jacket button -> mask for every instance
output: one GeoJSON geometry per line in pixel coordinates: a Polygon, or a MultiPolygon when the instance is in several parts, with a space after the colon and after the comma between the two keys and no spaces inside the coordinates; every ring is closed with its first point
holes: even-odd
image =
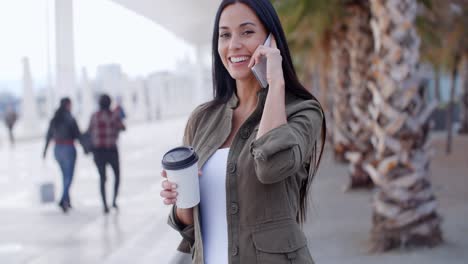
{"type": "Polygon", "coordinates": [[[234,163],[229,163],[228,166],[228,171],[231,173],[235,173],[236,171],[236,164],[234,163]]]}
{"type": "Polygon", "coordinates": [[[231,204],[230,210],[231,214],[236,214],[238,211],[238,204],[234,202],[232,203],[231,204]]]}
{"type": "Polygon", "coordinates": [[[238,248],[239,247],[235,246],[232,248],[232,256],[237,256],[238,254],[238,248]]]}
{"type": "Polygon", "coordinates": [[[297,256],[295,252],[289,252],[291,253],[287,253],[287,258],[290,260],[294,260],[297,256]]]}
{"type": "Polygon", "coordinates": [[[244,139],[244,140],[249,138],[251,133],[249,128],[247,127],[246,127],[242,129],[240,133],[241,138],[244,139]]]}

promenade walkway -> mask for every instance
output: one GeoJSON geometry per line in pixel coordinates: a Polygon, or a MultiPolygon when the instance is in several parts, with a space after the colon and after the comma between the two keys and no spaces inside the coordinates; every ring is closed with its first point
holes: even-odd
{"type": "MultiPolygon", "coordinates": [[[[40,182],[50,179],[56,182],[58,196],[61,190],[60,176],[51,151],[45,161],[41,160],[42,140],[20,141],[15,148],[11,148],[3,141],[0,150],[0,264],[126,264],[173,263],[179,235],[166,225],[166,219],[169,208],[163,205],[159,196],[160,186],[160,159],[164,151],[180,143],[186,118],[181,119],[148,124],[132,124],[120,139],[122,168],[120,211],[113,211],[108,215],[103,215],[98,186],[98,175],[90,156],[84,156],[80,147],[76,172],[71,195],[74,209],[65,216],[55,204],[40,204],[38,186],[40,182]]],[[[333,163],[328,151],[312,189],[313,206],[310,211],[308,223],[304,226],[312,254],[318,264],[361,263],[426,263],[431,264],[440,263],[467,264],[468,258],[468,157],[465,153],[468,148],[468,137],[455,137],[454,154],[448,156],[443,153],[443,135],[434,135],[437,153],[432,166],[432,179],[440,205],[440,212],[444,220],[442,227],[446,243],[434,249],[402,250],[376,255],[368,254],[368,236],[371,225],[371,191],[344,192],[343,187],[347,184],[346,166],[333,163]]],[[[108,189],[110,197],[113,177],[109,172],[108,189]]]]}

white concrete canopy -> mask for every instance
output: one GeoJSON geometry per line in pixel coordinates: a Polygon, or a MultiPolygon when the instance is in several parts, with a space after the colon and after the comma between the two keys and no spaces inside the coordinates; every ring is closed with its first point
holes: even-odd
{"type": "MultiPolygon", "coordinates": [[[[198,62],[202,62],[203,56],[211,47],[211,42],[213,26],[216,13],[220,0],[111,0],[111,1],[128,9],[160,25],[188,43],[196,48],[196,55],[198,62]]],[[[75,61],[74,53],[73,10],[73,0],[54,0],[55,4],[55,31],[56,35],[55,44],[55,57],[56,77],[54,91],[56,101],[63,96],[74,97],[76,92],[75,61]]],[[[211,83],[203,75],[209,76],[209,72],[205,68],[200,67],[198,72],[194,72],[197,78],[195,90],[197,91],[195,95],[195,101],[199,102],[206,101],[206,83],[211,83]]]]}
{"type": "Polygon", "coordinates": [[[111,0],[121,5],[132,11],[149,19],[159,24],[191,44],[198,46],[205,46],[210,45],[212,36],[213,25],[215,16],[220,0],[173,0],[169,1],[165,0],[111,0]]]}

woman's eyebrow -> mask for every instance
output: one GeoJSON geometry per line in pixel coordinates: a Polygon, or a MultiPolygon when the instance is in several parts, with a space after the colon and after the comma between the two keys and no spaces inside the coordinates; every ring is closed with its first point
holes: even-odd
{"type": "MultiPolygon", "coordinates": [[[[252,22],[245,22],[243,23],[242,23],[238,26],[240,27],[244,27],[249,25],[256,26],[256,24],[252,22]]],[[[229,27],[227,26],[220,26],[219,29],[229,29],[229,27]]]]}
{"type": "Polygon", "coordinates": [[[243,27],[249,25],[256,26],[256,24],[252,22],[245,22],[241,24],[240,23],[239,27],[243,27]]]}

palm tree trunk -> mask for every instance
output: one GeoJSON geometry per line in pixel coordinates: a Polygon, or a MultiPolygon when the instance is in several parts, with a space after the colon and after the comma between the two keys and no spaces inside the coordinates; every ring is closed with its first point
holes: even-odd
{"type": "Polygon", "coordinates": [[[461,127],[459,133],[462,134],[468,134],[468,54],[465,54],[463,61],[461,77],[462,77],[462,88],[463,90],[461,100],[461,115],[460,119],[461,127]]]}
{"type": "Polygon", "coordinates": [[[334,156],[336,161],[344,163],[346,161],[345,154],[349,147],[352,141],[352,136],[348,133],[347,121],[350,117],[349,108],[349,87],[350,83],[349,70],[350,65],[349,56],[350,44],[347,38],[347,33],[348,29],[345,21],[339,21],[334,25],[331,40],[331,77],[330,79],[333,83],[334,92],[333,95],[333,104],[334,106],[332,110],[333,116],[333,130],[334,156]]]}
{"type": "Polygon", "coordinates": [[[452,70],[451,82],[450,95],[449,101],[447,109],[447,125],[446,123],[447,131],[446,151],[447,155],[451,153],[452,140],[453,130],[453,126],[454,98],[455,94],[456,82],[458,74],[458,66],[460,59],[460,55],[456,53],[454,60],[454,64],[452,70]]]}
{"type": "Polygon", "coordinates": [[[436,66],[434,70],[434,76],[435,88],[434,93],[435,99],[439,102],[441,102],[441,98],[440,83],[440,67],[438,66],[436,66]]]}
{"type": "Polygon", "coordinates": [[[327,141],[334,145],[335,139],[333,132],[335,123],[334,121],[333,110],[335,106],[333,100],[329,99],[334,95],[335,90],[330,83],[330,73],[328,60],[327,55],[322,54],[319,58],[317,65],[317,69],[318,87],[319,88],[318,97],[324,110],[325,115],[327,122],[327,141]]]}
{"type": "Polygon", "coordinates": [[[367,107],[372,97],[366,86],[369,79],[368,70],[371,64],[371,57],[373,45],[373,38],[370,26],[370,9],[367,1],[355,1],[345,6],[345,17],[334,27],[331,53],[333,87],[335,88],[333,113],[334,125],[334,143],[335,159],[342,162],[349,161],[350,182],[348,188],[352,189],[373,186],[372,180],[362,166],[363,162],[371,157],[373,150],[370,140],[371,132],[363,118],[367,114],[367,107]]]}
{"type": "Polygon", "coordinates": [[[347,6],[347,13],[349,13],[347,38],[349,41],[349,59],[350,63],[349,70],[350,85],[349,90],[349,109],[347,109],[350,117],[346,120],[351,138],[349,146],[345,156],[350,163],[350,181],[349,188],[353,189],[365,187],[373,187],[373,182],[367,173],[363,168],[363,162],[371,158],[373,153],[373,148],[370,139],[372,134],[370,129],[362,116],[368,116],[367,107],[372,100],[372,96],[366,86],[369,80],[368,70],[372,62],[373,46],[373,38],[372,31],[370,27],[370,20],[371,16],[368,1],[357,1],[352,4],[347,6]]]}
{"type": "Polygon", "coordinates": [[[370,82],[368,87],[374,97],[368,109],[370,114],[373,132],[372,141],[375,151],[375,160],[365,163],[364,167],[378,187],[373,199],[373,225],[371,236],[374,251],[383,251],[395,248],[417,245],[435,246],[443,240],[440,225],[441,220],[437,212],[437,203],[428,176],[432,148],[429,139],[429,117],[436,106],[436,101],[429,104],[424,100],[424,88],[417,73],[420,40],[414,26],[417,8],[416,0],[370,0],[372,15],[371,27],[373,31],[377,58],[371,69],[376,85],[370,82]]]}

